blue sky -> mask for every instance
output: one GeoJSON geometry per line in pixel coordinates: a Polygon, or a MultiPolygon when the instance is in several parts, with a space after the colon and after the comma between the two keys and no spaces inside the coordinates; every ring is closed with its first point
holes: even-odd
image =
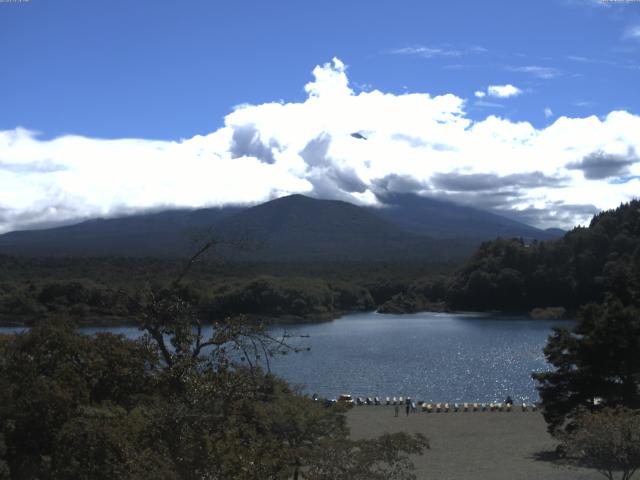
{"type": "MultiPolygon", "coordinates": [[[[394,176],[417,181],[416,193],[445,197],[517,216],[539,226],[567,226],[587,220],[590,213],[631,197],[638,171],[636,135],[640,110],[640,2],[584,0],[496,1],[328,1],[313,4],[299,1],[248,1],[14,0],[0,3],[0,185],[5,193],[0,199],[0,231],[43,222],[64,221],[164,205],[195,206],[259,201],[295,191],[365,203],[375,202],[378,186],[394,176]],[[263,113],[271,103],[311,112],[309,83],[322,84],[322,78],[348,82],[356,119],[366,118],[365,93],[380,92],[405,105],[412,99],[425,108],[419,112],[432,111],[418,96],[427,93],[431,99],[455,97],[459,103],[440,101],[437,115],[450,115],[459,129],[518,131],[497,147],[473,136],[474,147],[487,146],[484,157],[465,162],[453,155],[437,156],[472,141],[451,135],[450,144],[438,147],[426,133],[373,124],[366,128],[373,141],[390,138],[426,148],[401,154],[406,165],[377,167],[373,155],[339,140],[348,129],[362,130],[357,122],[337,132],[325,125],[287,137],[285,125],[305,123],[308,117],[280,122],[282,115],[263,113]],[[179,159],[199,141],[200,155],[239,161],[214,165],[188,164],[195,177],[210,175],[228,180],[216,190],[234,192],[238,182],[252,184],[244,194],[175,195],[167,182],[174,170],[186,168],[179,159]],[[517,149],[532,138],[557,138],[561,130],[573,140],[580,153],[552,165],[536,166],[533,157],[548,154],[560,157],[574,146],[559,145],[556,152],[545,139],[521,154],[517,149]],[[132,184],[125,188],[117,179],[138,173],[143,176],[160,161],[164,175],[149,180],[166,186],[154,191],[148,184],[142,193],[132,184]],[[505,186],[488,191],[477,186],[492,179],[511,179],[508,201],[496,202],[505,186]],[[587,181],[596,182],[604,199],[597,202],[566,188],[589,189],[587,181]],[[325,148],[322,162],[298,155],[313,141],[325,148]],[[159,161],[137,150],[143,143],[152,150],[184,150],[159,161]],[[234,170],[259,171],[273,183],[253,184],[234,170]],[[79,147],[102,139],[122,142],[89,146],[83,159],[76,158],[79,147]],[[441,178],[464,175],[466,190],[441,178]],[[605,176],[593,173],[593,162],[607,162],[605,176]],[[358,185],[353,191],[341,186],[347,176],[358,185]],[[95,148],[100,161],[86,158],[95,148]],[[514,169],[508,162],[523,163],[522,170],[514,169]],[[79,183],[97,181],[84,191],[79,183]],[[606,120],[615,111],[627,114],[606,120]],[[552,178],[543,184],[530,178],[552,178]],[[591,135],[599,141],[581,143],[591,135]],[[267,148],[267,161],[258,154],[267,148]],[[627,132],[616,136],[613,127],[627,132]],[[135,146],[122,139],[137,139],[135,146]],[[542,218],[542,209],[553,213],[542,218]]],[[[395,157],[401,150],[383,142],[376,147],[395,157]]],[[[405,117],[406,109],[382,105],[405,117]]],[[[332,115],[342,116],[338,101],[332,115]]]]}
{"type": "Polygon", "coordinates": [[[223,118],[234,105],[278,100],[295,101],[304,98],[303,88],[313,67],[337,56],[349,66],[349,78],[355,85],[391,92],[416,91],[472,97],[474,91],[486,85],[511,83],[529,93],[501,107],[472,107],[469,114],[477,119],[495,110],[515,120],[528,120],[538,125],[546,122],[544,107],[549,107],[557,115],[603,114],[615,109],[639,110],[640,37],[628,38],[627,32],[640,24],[640,3],[602,4],[589,1],[393,1],[326,1],[319,4],[297,1],[223,1],[31,0],[26,3],[0,4],[0,57],[3,61],[0,83],[0,129],[22,126],[52,136],[69,133],[108,138],[131,137],[175,139],[206,133],[222,125],[223,118]]]}

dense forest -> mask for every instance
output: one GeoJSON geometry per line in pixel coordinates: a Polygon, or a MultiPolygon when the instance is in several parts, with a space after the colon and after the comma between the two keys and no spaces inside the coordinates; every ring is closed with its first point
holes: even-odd
{"type": "MultiPolygon", "coordinates": [[[[316,321],[334,318],[345,312],[374,310],[401,293],[409,290],[415,282],[422,284],[432,278],[445,279],[456,267],[452,264],[387,263],[364,264],[360,262],[348,263],[228,263],[209,258],[192,265],[184,287],[199,306],[202,318],[217,319],[238,313],[269,321],[316,321]]],[[[68,316],[81,323],[103,324],[128,323],[132,317],[131,299],[155,285],[166,283],[183,267],[184,261],[152,258],[128,259],[113,257],[89,258],[35,258],[0,256],[0,320],[6,323],[32,323],[39,319],[68,316]]]]}
{"type": "Polygon", "coordinates": [[[578,227],[556,240],[527,243],[520,238],[498,239],[482,243],[474,255],[450,275],[432,275],[415,278],[396,293],[378,305],[379,311],[391,313],[430,310],[458,310],[530,313],[535,317],[575,316],[581,306],[591,303],[601,303],[608,299],[619,299],[624,305],[638,304],[640,300],[640,201],[636,200],[595,216],[588,227],[578,227]]]}
{"type": "Polygon", "coordinates": [[[539,307],[562,307],[574,312],[579,306],[592,302],[600,303],[610,297],[618,299],[625,305],[640,302],[640,201],[636,200],[595,216],[588,227],[578,227],[569,232],[562,239],[527,244],[517,239],[507,240],[503,239],[483,243],[476,253],[456,274],[449,285],[446,296],[448,305],[454,309],[481,310],[524,311],[539,307]]]}
{"type": "MultiPolygon", "coordinates": [[[[335,263],[327,262],[224,262],[211,256],[193,264],[184,287],[199,306],[202,318],[217,319],[233,314],[242,314],[270,321],[316,321],[334,318],[346,312],[378,310],[384,313],[404,313],[428,310],[466,310],[511,312],[558,316],[575,314],[581,306],[591,302],[600,303],[611,296],[626,304],[637,304],[640,294],[640,201],[632,202],[596,215],[588,227],[577,227],[560,239],[528,243],[519,238],[485,241],[472,257],[461,266],[446,262],[380,262],[376,263],[350,262],[335,263]]],[[[37,258],[0,256],[0,320],[6,323],[31,323],[38,319],[66,315],[85,323],[127,323],[132,316],[131,298],[154,285],[167,282],[185,263],[178,259],[101,257],[97,258],[37,258]]]]}

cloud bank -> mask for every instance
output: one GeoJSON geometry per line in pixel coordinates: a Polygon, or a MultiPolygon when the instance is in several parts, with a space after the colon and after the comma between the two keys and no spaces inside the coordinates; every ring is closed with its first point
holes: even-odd
{"type": "Polygon", "coordinates": [[[360,204],[378,204],[387,192],[406,192],[452,200],[501,212],[541,227],[558,226],[566,228],[587,220],[596,209],[612,208],[640,193],[640,163],[635,152],[640,152],[640,117],[625,111],[614,111],[603,117],[571,118],[561,116],[542,130],[527,122],[516,122],[493,115],[475,122],[465,114],[466,99],[452,93],[435,96],[424,93],[393,94],[377,90],[355,93],[350,87],[345,67],[337,58],[313,69],[313,80],[306,85],[307,99],[297,103],[278,102],[239,106],[226,116],[223,127],[207,135],[176,141],[136,139],[106,140],[70,135],[44,141],[36,132],[21,128],[0,132],[0,228],[2,232],[40,224],[49,224],[170,206],[193,207],[260,202],[291,193],[303,193],[322,198],[341,199],[360,204]]]}

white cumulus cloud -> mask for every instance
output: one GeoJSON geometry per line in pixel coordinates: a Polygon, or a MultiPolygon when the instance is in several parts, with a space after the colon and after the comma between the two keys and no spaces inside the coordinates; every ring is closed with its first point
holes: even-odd
{"type": "Polygon", "coordinates": [[[487,95],[498,98],[506,98],[510,97],[517,96],[523,93],[521,89],[510,84],[504,85],[492,85],[487,88],[487,95]]]}
{"type": "Polygon", "coordinates": [[[279,102],[238,106],[224,118],[224,126],[209,134],[176,141],[137,139],[104,140],[75,135],[42,140],[37,133],[21,127],[0,132],[0,232],[44,223],[48,224],[171,206],[192,207],[259,202],[294,192],[364,204],[380,204],[388,193],[407,192],[447,199],[525,218],[535,225],[568,227],[588,220],[595,209],[612,208],[640,192],[640,136],[640,117],[625,111],[614,111],[602,117],[559,118],[544,128],[494,115],[475,121],[464,111],[467,100],[453,93],[433,96],[428,93],[395,94],[376,90],[355,92],[350,86],[344,64],[336,58],[330,63],[314,68],[312,80],[305,86],[308,98],[299,102],[279,102]]]}

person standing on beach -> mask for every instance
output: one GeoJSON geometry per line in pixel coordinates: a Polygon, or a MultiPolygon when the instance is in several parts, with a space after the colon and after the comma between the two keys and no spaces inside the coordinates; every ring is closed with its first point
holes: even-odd
{"type": "Polygon", "coordinates": [[[395,412],[395,415],[393,416],[398,417],[399,415],[399,405],[396,404],[394,408],[395,412]]]}
{"type": "Polygon", "coordinates": [[[411,401],[410,397],[407,397],[405,401],[406,409],[406,416],[409,416],[411,405],[411,401]]]}

